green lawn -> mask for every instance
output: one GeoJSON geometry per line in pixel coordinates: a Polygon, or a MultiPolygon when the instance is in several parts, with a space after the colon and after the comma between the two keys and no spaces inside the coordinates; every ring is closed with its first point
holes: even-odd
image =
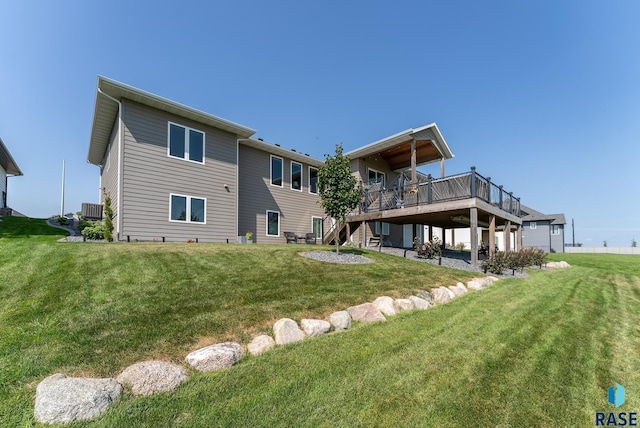
{"type": "MultiPolygon", "coordinates": [[[[627,401],[618,411],[640,411],[640,258],[633,256],[554,254],[551,259],[571,262],[573,268],[548,272],[532,270],[528,279],[503,279],[482,292],[473,293],[427,311],[400,314],[383,324],[359,325],[349,331],[277,348],[260,357],[247,357],[229,370],[207,374],[195,373],[173,393],[143,398],[124,397],[90,426],[506,426],[594,426],[595,411],[612,411],[606,400],[606,388],[616,382],[627,387],[627,401]]],[[[376,263],[368,265],[329,266],[297,256],[296,251],[316,248],[299,245],[113,244],[54,243],[56,236],[42,236],[50,231],[33,220],[25,226],[0,221],[0,426],[34,426],[33,403],[37,383],[54,372],[113,377],[131,363],[154,357],[181,363],[187,353],[197,347],[230,339],[247,343],[255,333],[266,332],[279,317],[317,317],[385,294],[398,297],[472,277],[466,273],[367,251],[376,263]]]]}

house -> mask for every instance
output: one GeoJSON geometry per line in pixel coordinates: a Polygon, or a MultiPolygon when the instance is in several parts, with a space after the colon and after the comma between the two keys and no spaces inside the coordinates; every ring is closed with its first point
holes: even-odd
{"type": "Polygon", "coordinates": [[[7,202],[8,186],[8,177],[13,176],[22,176],[23,174],[4,143],[0,138],[0,188],[1,192],[0,205],[0,214],[10,214],[12,210],[9,207],[7,202]]]}
{"type": "MultiPolygon", "coordinates": [[[[325,217],[317,193],[317,173],[323,162],[308,155],[254,138],[255,130],[109,79],[99,76],[87,161],[100,167],[100,202],[110,195],[115,240],[231,242],[251,231],[255,242],[285,243],[284,232],[291,232],[299,236],[312,231],[325,243],[333,240],[336,223],[325,217]]],[[[487,237],[492,249],[498,232],[505,231],[505,248],[520,249],[522,223],[519,199],[472,168],[466,173],[445,176],[445,161],[454,155],[434,122],[417,128],[411,128],[345,153],[350,159],[352,172],[363,186],[362,202],[340,225],[338,236],[341,241],[350,240],[366,247],[373,237],[394,246],[411,246],[414,237],[432,239],[434,227],[441,228],[445,237],[447,232],[469,227],[472,262],[477,263],[478,233],[481,227],[488,228],[487,237]],[[421,174],[416,167],[438,161],[440,168],[440,177],[421,174]]]]}
{"type": "Polygon", "coordinates": [[[317,169],[323,162],[307,155],[251,138],[256,130],[209,114],[104,77],[99,77],[87,161],[100,167],[101,204],[109,194],[113,211],[114,239],[122,241],[172,241],[235,242],[238,236],[251,232],[255,242],[283,242],[283,231],[291,231],[301,234],[317,229],[323,215],[316,191],[317,169]]]}
{"type": "Polygon", "coordinates": [[[564,229],[566,222],[564,214],[544,214],[522,204],[522,212],[523,230],[522,241],[524,246],[529,247],[537,247],[546,252],[565,252],[564,229]]]}

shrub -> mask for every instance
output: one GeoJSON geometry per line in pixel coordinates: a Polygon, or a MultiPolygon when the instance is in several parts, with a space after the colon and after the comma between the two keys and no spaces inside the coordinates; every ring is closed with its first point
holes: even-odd
{"type": "Polygon", "coordinates": [[[89,226],[85,226],[81,233],[85,237],[90,240],[100,240],[104,239],[105,228],[101,223],[97,222],[89,226]]]}
{"type": "Polygon", "coordinates": [[[78,223],[78,228],[81,233],[86,227],[89,227],[94,225],[94,222],[85,219],[81,219],[78,223]]]}
{"type": "Polygon", "coordinates": [[[105,239],[109,242],[113,242],[113,235],[112,235],[114,227],[112,222],[113,216],[113,211],[111,205],[111,199],[108,193],[104,201],[104,212],[105,216],[103,234],[105,239]]]}
{"type": "Polygon", "coordinates": [[[62,216],[58,216],[57,220],[60,225],[67,225],[68,223],[68,219],[62,216]]]}
{"type": "Polygon", "coordinates": [[[506,269],[511,269],[514,275],[516,270],[523,271],[525,267],[534,266],[538,266],[541,268],[546,262],[546,253],[538,248],[530,247],[526,247],[517,252],[506,253],[497,251],[493,257],[482,261],[481,266],[485,273],[490,272],[496,274],[500,274],[506,269]]]}
{"type": "Polygon", "coordinates": [[[481,264],[481,268],[483,269],[484,273],[490,272],[496,274],[501,274],[503,270],[507,267],[507,253],[503,252],[496,252],[493,257],[483,260],[481,264]]]}
{"type": "Polygon", "coordinates": [[[425,258],[432,259],[441,256],[442,252],[442,245],[440,241],[437,237],[432,239],[431,241],[428,241],[423,244],[420,243],[420,240],[417,236],[414,240],[414,250],[418,253],[417,256],[421,258],[425,258]]]}

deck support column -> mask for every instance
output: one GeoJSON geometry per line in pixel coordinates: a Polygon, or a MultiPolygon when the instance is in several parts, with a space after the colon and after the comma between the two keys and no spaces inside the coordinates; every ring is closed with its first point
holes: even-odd
{"type": "Polygon", "coordinates": [[[516,251],[520,251],[522,248],[522,225],[517,225],[516,234],[516,251]]]}
{"type": "Polygon", "coordinates": [[[492,214],[490,214],[489,231],[489,244],[488,242],[489,248],[489,257],[493,257],[495,253],[495,234],[496,216],[492,214]]]}
{"type": "Polygon", "coordinates": [[[445,161],[444,157],[440,159],[440,178],[444,178],[445,176],[445,161]]]}
{"type": "Polygon", "coordinates": [[[471,259],[471,263],[474,267],[478,265],[478,209],[474,207],[475,208],[470,208],[470,233],[471,259]]]}
{"type": "Polygon", "coordinates": [[[367,222],[363,220],[362,223],[361,228],[362,226],[362,248],[366,248],[366,238],[367,222]]]}
{"type": "Polygon", "coordinates": [[[441,228],[442,232],[442,248],[444,249],[446,245],[446,230],[443,226],[443,228],[441,228]]]}
{"type": "Polygon", "coordinates": [[[428,227],[428,240],[431,241],[433,240],[433,227],[434,226],[430,225],[428,227]]]}
{"type": "Polygon", "coordinates": [[[511,221],[507,219],[505,226],[504,234],[505,238],[504,237],[505,243],[505,250],[507,253],[511,252],[511,221]]]}
{"type": "Polygon", "coordinates": [[[417,159],[416,140],[412,138],[411,147],[411,184],[413,185],[417,184],[417,159]]]}
{"type": "Polygon", "coordinates": [[[345,242],[350,242],[351,240],[351,234],[350,230],[351,230],[349,222],[346,222],[346,233],[345,242]]]}
{"type": "Polygon", "coordinates": [[[456,245],[455,240],[455,229],[451,229],[451,241],[450,245],[453,246],[455,246],[456,245]]]}

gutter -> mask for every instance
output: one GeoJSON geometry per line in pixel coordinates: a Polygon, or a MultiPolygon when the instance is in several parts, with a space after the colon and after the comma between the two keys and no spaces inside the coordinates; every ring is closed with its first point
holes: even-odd
{"type": "Polygon", "coordinates": [[[118,204],[117,209],[116,235],[118,241],[120,237],[122,218],[122,148],[123,144],[122,123],[122,102],[102,91],[98,85],[97,91],[101,94],[112,100],[118,104],[118,160],[117,183],[118,204]]]}

